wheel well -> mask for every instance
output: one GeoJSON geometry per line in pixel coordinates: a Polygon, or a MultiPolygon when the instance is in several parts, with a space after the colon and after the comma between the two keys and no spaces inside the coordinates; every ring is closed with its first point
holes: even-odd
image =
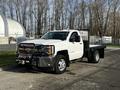
{"type": "Polygon", "coordinates": [[[64,51],[60,51],[56,54],[58,55],[62,55],[65,56],[66,64],[67,62],[67,66],[68,68],[70,64],[68,52],[67,50],[62,50],[64,51]]]}

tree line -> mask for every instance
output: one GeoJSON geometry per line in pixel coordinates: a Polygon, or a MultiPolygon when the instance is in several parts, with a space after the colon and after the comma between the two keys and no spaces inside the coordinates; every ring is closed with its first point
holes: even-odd
{"type": "Polygon", "coordinates": [[[99,35],[100,37],[104,35],[114,36],[112,37],[115,38],[120,38],[120,0],[0,0],[0,13],[9,18],[16,20],[21,23],[24,27],[26,31],[27,36],[34,36],[38,37],[42,34],[48,31],[54,30],[65,29],[75,29],[86,28],[90,29],[91,35],[99,35]]]}

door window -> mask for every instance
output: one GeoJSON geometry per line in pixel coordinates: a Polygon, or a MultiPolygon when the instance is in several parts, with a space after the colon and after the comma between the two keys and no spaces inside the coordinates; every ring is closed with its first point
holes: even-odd
{"type": "Polygon", "coordinates": [[[71,35],[70,40],[70,42],[80,42],[80,38],[77,32],[73,32],[71,35]]]}

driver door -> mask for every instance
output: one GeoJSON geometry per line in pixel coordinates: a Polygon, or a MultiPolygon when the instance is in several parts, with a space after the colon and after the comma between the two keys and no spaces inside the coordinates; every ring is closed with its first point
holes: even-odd
{"type": "Polygon", "coordinates": [[[83,55],[83,44],[82,39],[81,41],[79,34],[78,36],[78,32],[73,32],[70,37],[69,42],[69,48],[68,53],[69,51],[69,56],[70,60],[78,59],[82,57],[83,55]]]}

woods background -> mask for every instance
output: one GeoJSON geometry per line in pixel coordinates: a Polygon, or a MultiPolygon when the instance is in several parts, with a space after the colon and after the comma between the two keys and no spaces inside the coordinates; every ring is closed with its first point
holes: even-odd
{"type": "Polygon", "coordinates": [[[68,29],[66,28],[72,29],[89,28],[91,31],[91,35],[97,35],[101,36],[106,35],[111,36],[115,39],[116,39],[120,38],[120,0],[0,0],[0,13],[9,18],[16,20],[21,23],[24,27],[26,31],[26,35],[29,37],[31,36],[35,36],[37,37],[46,32],[50,30],[56,29],[68,29]]]}

